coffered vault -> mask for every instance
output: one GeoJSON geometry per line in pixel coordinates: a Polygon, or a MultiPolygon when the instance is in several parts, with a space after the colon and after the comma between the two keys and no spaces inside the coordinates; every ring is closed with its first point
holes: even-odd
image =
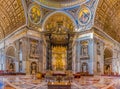
{"type": "Polygon", "coordinates": [[[99,28],[105,32],[113,38],[119,42],[120,42],[120,38],[119,40],[120,36],[120,0],[99,0],[99,2],[96,13],[95,20],[94,22],[96,23],[94,25],[99,28]]]}
{"type": "Polygon", "coordinates": [[[0,39],[4,38],[4,36],[6,36],[10,34],[16,30],[18,28],[25,24],[25,16],[23,7],[22,2],[21,0],[0,0],[0,39]]]}

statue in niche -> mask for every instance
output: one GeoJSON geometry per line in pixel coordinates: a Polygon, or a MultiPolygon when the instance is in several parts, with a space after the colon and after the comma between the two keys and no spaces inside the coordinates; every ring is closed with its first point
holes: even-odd
{"type": "Polygon", "coordinates": [[[106,74],[108,74],[109,76],[110,72],[110,65],[107,65],[105,70],[106,74]]]}
{"type": "Polygon", "coordinates": [[[22,61],[20,61],[19,64],[19,70],[21,73],[22,69],[22,61]]]}
{"type": "Polygon", "coordinates": [[[86,65],[84,65],[83,68],[83,72],[86,72],[86,65]]]}
{"type": "Polygon", "coordinates": [[[88,64],[84,62],[82,65],[82,72],[88,72],[88,64]]]}
{"type": "Polygon", "coordinates": [[[32,44],[31,47],[31,53],[34,57],[35,54],[35,52],[36,48],[35,45],[32,44]]]}
{"type": "Polygon", "coordinates": [[[97,72],[100,72],[100,64],[101,63],[97,62],[97,72]]]}
{"type": "Polygon", "coordinates": [[[31,47],[30,53],[30,57],[34,58],[36,54],[35,55],[36,48],[34,44],[31,44],[31,45],[30,49],[31,47]]]}
{"type": "Polygon", "coordinates": [[[82,45],[81,51],[81,55],[84,56],[88,56],[88,45],[82,45]]]}
{"type": "Polygon", "coordinates": [[[37,66],[36,62],[32,62],[31,65],[31,74],[35,74],[37,71],[37,66]]]}
{"type": "Polygon", "coordinates": [[[9,72],[14,72],[14,63],[10,63],[9,68],[9,72]]]}
{"type": "Polygon", "coordinates": [[[87,55],[88,53],[87,45],[83,45],[83,55],[87,55]]]}

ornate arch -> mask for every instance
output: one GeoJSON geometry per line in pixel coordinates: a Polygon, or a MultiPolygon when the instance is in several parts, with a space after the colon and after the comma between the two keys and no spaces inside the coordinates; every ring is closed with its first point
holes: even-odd
{"type": "Polygon", "coordinates": [[[68,13],[64,11],[56,11],[52,13],[47,16],[44,21],[42,25],[42,30],[44,30],[45,25],[49,18],[55,15],[56,14],[62,14],[69,18],[72,22],[74,24],[75,28],[77,27],[77,23],[76,23],[74,18],[72,17],[74,16],[72,16],[68,13]]]}

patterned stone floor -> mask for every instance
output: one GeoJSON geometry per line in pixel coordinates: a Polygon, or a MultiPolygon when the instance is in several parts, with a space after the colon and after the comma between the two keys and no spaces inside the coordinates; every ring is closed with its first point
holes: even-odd
{"type": "MultiPolygon", "coordinates": [[[[92,77],[82,77],[79,79],[72,79],[74,80],[70,83],[72,84],[71,89],[120,89],[120,77],[109,77],[99,76],[96,76],[92,77]]],[[[47,89],[48,87],[47,88],[47,83],[45,79],[39,80],[32,79],[30,76],[0,76],[0,89],[47,89]]]]}

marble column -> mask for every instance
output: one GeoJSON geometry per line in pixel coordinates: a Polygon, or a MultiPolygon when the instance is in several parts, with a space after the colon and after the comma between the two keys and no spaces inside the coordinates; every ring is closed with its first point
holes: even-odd
{"type": "Polygon", "coordinates": [[[88,49],[89,47],[89,52],[88,52],[90,57],[88,66],[89,70],[90,75],[91,74],[94,74],[94,62],[95,64],[94,57],[94,40],[93,39],[89,39],[89,45],[88,49]]]}
{"type": "Polygon", "coordinates": [[[51,44],[50,39],[48,39],[47,44],[47,57],[46,62],[47,60],[47,65],[46,66],[47,70],[52,70],[52,48],[51,44]]]}
{"type": "Polygon", "coordinates": [[[100,43],[101,49],[100,53],[101,51],[101,63],[100,61],[101,65],[100,63],[101,74],[104,74],[104,43],[102,42],[100,43]]]}
{"type": "Polygon", "coordinates": [[[28,58],[29,58],[30,47],[29,38],[25,37],[23,38],[22,39],[22,62],[23,66],[22,67],[23,71],[27,74],[30,74],[30,67],[29,64],[30,66],[29,62],[28,58]],[[26,64],[26,65],[25,66],[25,64],[26,64]]]}
{"type": "Polygon", "coordinates": [[[30,61],[26,60],[23,64],[27,64],[23,66],[25,67],[22,68],[24,68],[23,71],[25,71],[25,72],[28,76],[30,73],[30,61]]]}
{"type": "Polygon", "coordinates": [[[39,42],[39,54],[38,67],[38,71],[41,72],[43,71],[44,64],[43,66],[44,59],[43,61],[44,57],[44,52],[43,54],[44,51],[43,40],[40,39],[39,42]]]}
{"type": "Polygon", "coordinates": [[[47,52],[46,45],[43,41],[43,67],[42,72],[45,72],[46,70],[46,62],[47,64],[46,55],[47,57],[46,52],[47,54],[46,50],[47,52]]]}
{"type": "Polygon", "coordinates": [[[80,72],[80,41],[78,40],[76,40],[76,72],[80,72]]]}
{"type": "Polygon", "coordinates": [[[20,44],[18,39],[17,41],[13,42],[15,43],[16,50],[15,54],[16,58],[15,60],[17,60],[16,65],[16,72],[20,72],[19,69],[19,64],[20,60],[19,55],[20,50],[19,52],[20,47],[19,49],[20,44]]]}
{"type": "MultiPolygon", "coordinates": [[[[19,62],[17,61],[13,63],[15,63],[15,72],[19,72],[19,62]]],[[[16,59],[15,58],[15,60],[16,60],[16,59]]]]}
{"type": "Polygon", "coordinates": [[[68,44],[67,49],[67,70],[72,70],[72,44],[71,40],[68,44]]]}
{"type": "Polygon", "coordinates": [[[73,50],[72,58],[73,62],[72,63],[72,67],[73,73],[76,73],[76,41],[75,43],[74,41],[73,45],[72,49],[73,47],[72,52],[73,50]]]}
{"type": "Polygon", "coordinates": [[[92,56],[94,56],[93,60],[93,64],[94,68],[93,69],[93,73],[96,74],[97,70],[96,71],[97,67],[96,62],[98,58],[97,57],[97,42],[95,38],[93,40],[94,44],[93,48],[94,47],[93,51],[94,55],[92,56]]]}

